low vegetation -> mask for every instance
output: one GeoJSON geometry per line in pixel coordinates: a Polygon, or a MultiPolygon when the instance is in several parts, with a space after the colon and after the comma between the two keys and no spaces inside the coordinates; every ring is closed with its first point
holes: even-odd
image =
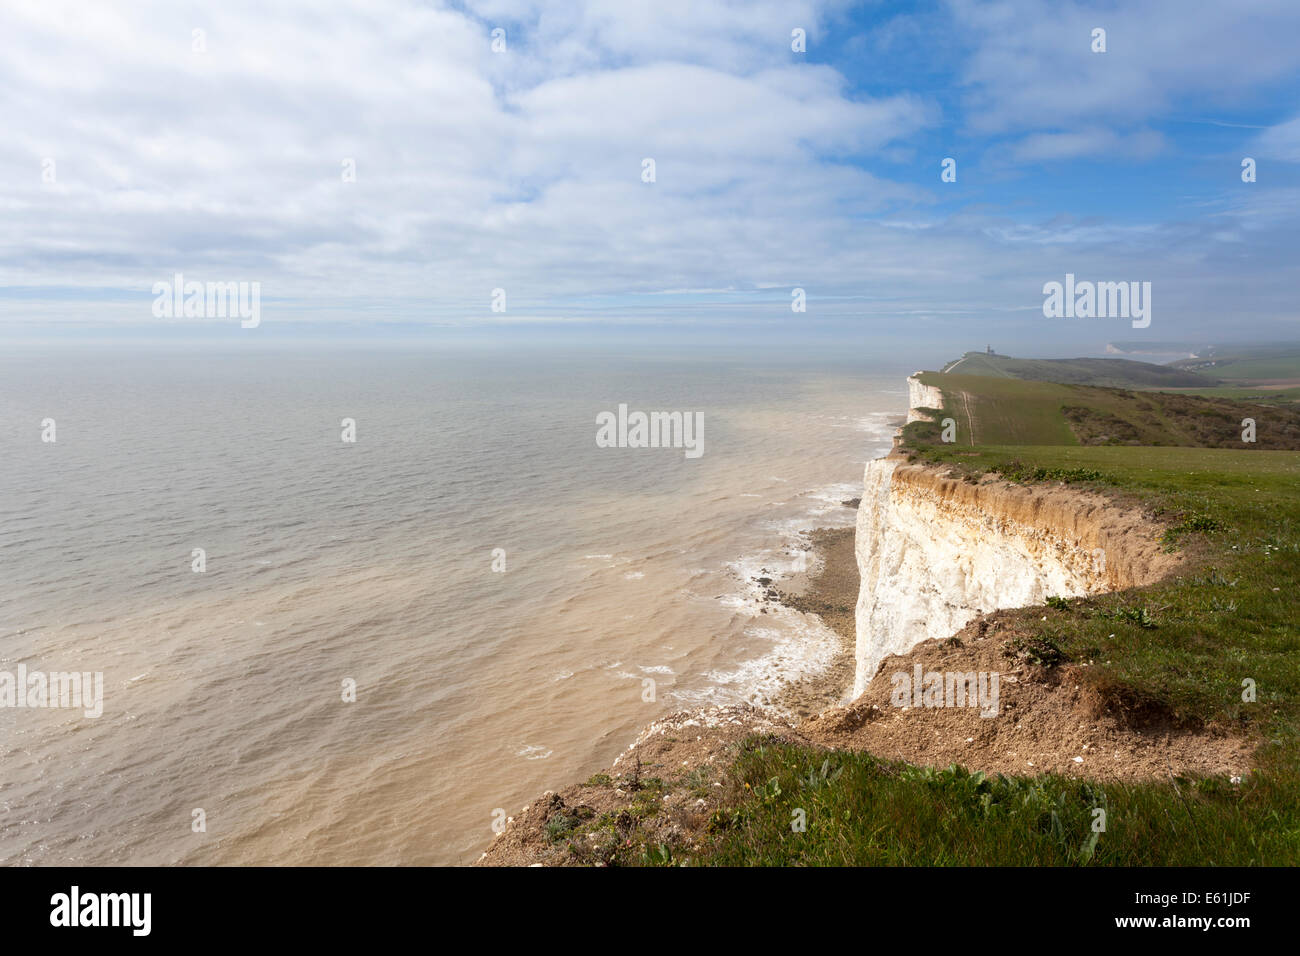
{"type": "Polygon", "coordinates": [[[1168,367],[1181,371],[1190,371],[1219,379],[1226,383],[1257,383],[1271,381],[1288,381],[1293,384],[1300,383],[1300,348],[1293,343],[1231,347],[1214,350],[1204,357],[1183,359],[1173,363],[1168,367]]]}
{"type": "Polygon", "coordinates": [[[922,866],[1059,866],[1239,865],[1296,863],[1300,858],[1300,793],[1295,775],[1259,774],[1238,783],[1218,778],[1184,779],[1138,784],[1102,784],[1073,778],[989,776],[957,767],[917,767],[856,752],[816,752],[770,739],[754,738],[747,743],[733,764],[729,808],[716,813],[705,848],[678,861],[711,865],[922,866]],[[821,787],[808,786],[807,776],[828,761],[836,780],[821,787]]]}
{"type": "Polygon", "coordinates": [[[1128,388],[1208,387],[1217,384],[1214,376],[1186,369],[1134,360],[1109,358],[1049,359],[1026,359],[979,352],[969,352],[946,368],[961,374],[1067,384],[1128,388]]]}
{"type": "Polygon", "coordinates": [[[922,373],[920,381],[940,388],[947,399],[933,421],[909,424],[906,436],[911,447],[941,444],[942,419],[951,419],[955,427],[953,446],[967,448],[980,445],[1088,445],[1175,446],[1252,450],[1271,449],[1300,449],[1300,409],[1281,404],[1266,405],[1178,392],[1139,391],[958,374],[922,373]]]}

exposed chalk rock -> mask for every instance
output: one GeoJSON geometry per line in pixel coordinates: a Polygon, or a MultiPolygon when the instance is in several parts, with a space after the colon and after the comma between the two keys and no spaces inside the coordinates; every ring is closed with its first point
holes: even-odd
{"type": "Polygon", "coordinates": [[[946,475],[943,468],[907,464],[900,456],[868,462],[865,472],[863,497],[858,511],[855,550],[862,583],[856,608],[856,663],[854,696],[861,694],[886,655],[905,653],[924,640],[951,636],[982,612],[1044,603],[1048,596],[1074,597],[1149,583],[1167,574],[1177,559],[1164,553],[1159,540],[1161,526],[1134,510],[1124,510],[1100,495],[1049,482],[1023,486],[989,479],[974,483],[946,475]]]}
{"type": "Polygon", "coordinates": [[[908,424],[920,420],[928,418],[917,410],[922,408],[939,409],[944,405],[941,391],[936,387],[924,385],[914,375],[907,379],[909,394],[909,408],[906,421],[908,424]]]}

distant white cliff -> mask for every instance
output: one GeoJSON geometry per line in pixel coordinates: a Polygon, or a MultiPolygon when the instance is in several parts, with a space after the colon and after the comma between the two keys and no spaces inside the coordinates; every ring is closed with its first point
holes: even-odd
{"type": "Polygon", "coordinates": [[[908,423],[928,418],[917,409],[942,409],[943,400],[941,391],[937,388],[923,384],[913,375],[907,379],[909,391],[909,408],[906,421],[908,423]]]}

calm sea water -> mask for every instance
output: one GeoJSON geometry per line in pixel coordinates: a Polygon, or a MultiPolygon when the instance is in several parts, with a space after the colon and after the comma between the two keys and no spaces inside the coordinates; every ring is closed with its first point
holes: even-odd
{"type": "Polygon", "coordinates": [[[0,862],[11,864],[433,864],[471,862],[490,840],[493,811],[513,813],[540,793],[605,767],[648,721],[701,702],[767,701],[783,683],[827,665],[835,642],[818,621],[788,610],[759,615],[753,576],[793,565],[802,529],[852,523],[840,500],[858,495],[863,462],[882,453],[905,402],[904,369],[768,360],[335,350],[252,353],[95,352],[66,349],[9,353],[0,363],[0,671],[103,671],[103,716],[91,720],[75,709],[0,708],[0,862]],[[597,448],[596,415],[622,403],[639,410],[703,412],[703,457],[689,461],[680,449],[597,448]],[[356,443],[341,441],[343,418],[356,420],[356,443]],[[56,442],[41,441],[45,418],[54,419],[56,442]],[[206,571],[191,569],[195,548],[206,551],[206,571]],[[207,832],[193,832],[194,810],[203,809],[207,832]],[[655,680],[655,702],[643,701],[644,679],[655,680]],[[356,702],[343,701],[346,679],[356,682],[356,702]]]}

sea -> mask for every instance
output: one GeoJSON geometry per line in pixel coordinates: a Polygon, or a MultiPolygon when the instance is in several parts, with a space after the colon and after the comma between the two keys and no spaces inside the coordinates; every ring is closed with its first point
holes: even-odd
{"type": "Polygon", "coordinates": [[[91,348],[72,343],[22,347],[0,354],[0,674],[102,673],[101,714],[70,706],[19,706],[23,687],[0,710],[0,863],[8,865],[468,865],[489,845],[498,816],[609,765],[646,724],[667,713],[711,704],[771,702],[784,685],[828,666],[838,641],[817,618],[764,603],[757,579],[797,572],[810,528],[850,526],[865,462],[884,453],[906,408],[906,368],[881,355],[807,359],[787,354],[364,346],[91,348]],[[619,409],[699,415],[699,447],[601,447],[597,421],[619,409]]]}

